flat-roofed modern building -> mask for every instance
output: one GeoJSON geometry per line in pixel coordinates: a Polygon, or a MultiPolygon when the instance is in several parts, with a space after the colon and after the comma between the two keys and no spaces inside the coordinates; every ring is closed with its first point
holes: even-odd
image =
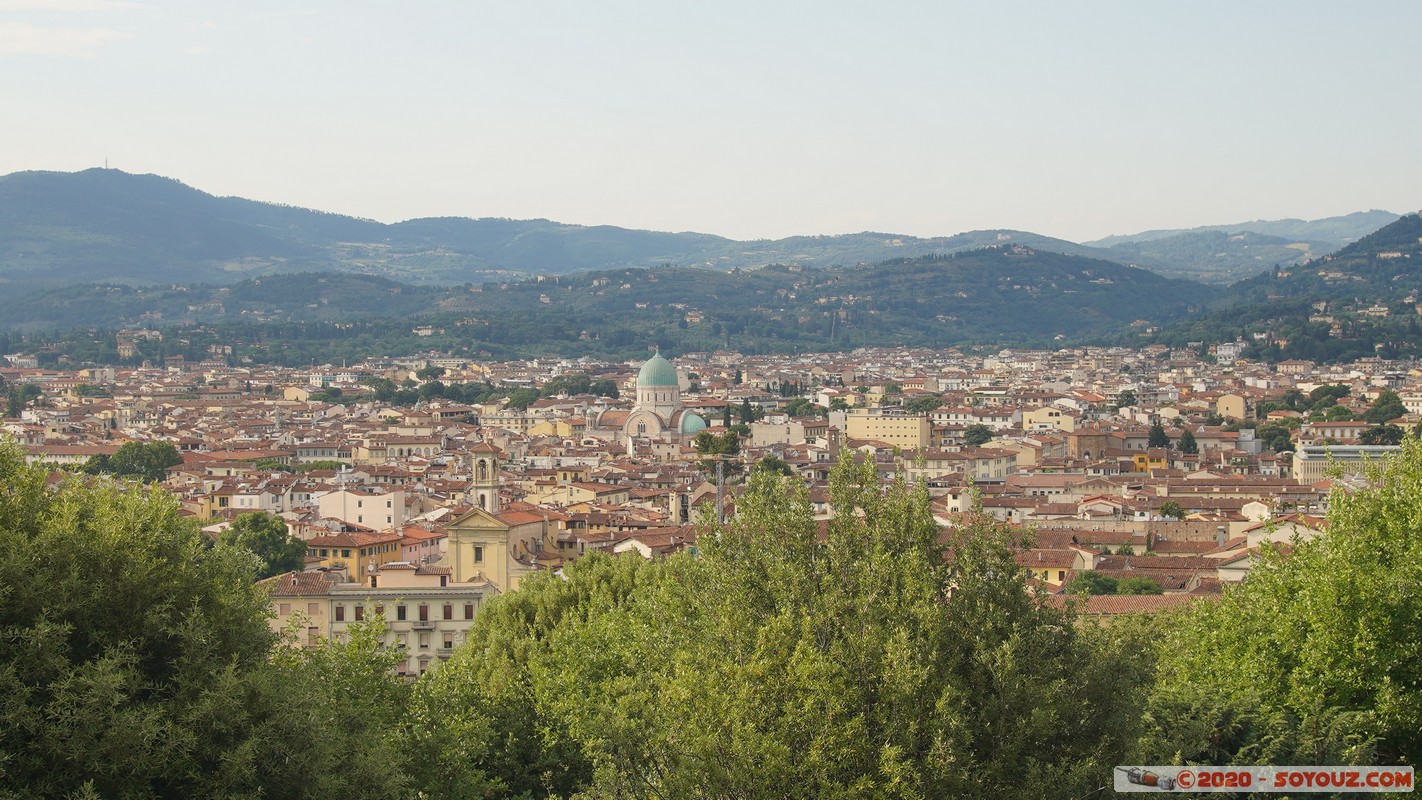
{"type": "Polygon", "coordinates": [[[1358,472],[1369,463],[1376,463],[1401,450],[1400,446],[1382,445],[1302,445],[1293,453],[1293,476],[1301,484],[1311,484],[1332,476],[1330,472],[1331,468],[1340,468],[1346,473],[1358,472]]]}

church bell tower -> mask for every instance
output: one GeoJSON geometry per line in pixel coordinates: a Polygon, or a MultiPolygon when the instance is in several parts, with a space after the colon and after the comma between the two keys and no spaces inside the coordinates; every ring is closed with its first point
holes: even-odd
{"type": "Polygon", "coordinates": [[[471,494],[475,506],[491,514],[497,514],[500,510],[499,479],[501,451],[487,442],[481,442],[470,449],[472,473],[471,494]]]}

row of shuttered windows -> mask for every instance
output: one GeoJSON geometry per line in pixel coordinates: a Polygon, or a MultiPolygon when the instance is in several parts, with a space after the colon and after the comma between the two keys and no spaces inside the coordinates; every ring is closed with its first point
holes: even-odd
{"type": "MultiPolygon", "coordinates": [[[[353,621],[364,621],[365,609],[363,604],[357,604],[353,606],[353,621]]],[[[446,603],[442,607],[442,620],[454,620],[454,605],[446,603]]],[[[463,607],[463,619],[470,620],[474,619],[475,603],[465,603],[463,607]]],[[[335,621],[339,622],[346,621],[346,606],[338,603],[335,607],[335,621]]],[[[430,618],[429,611],[430,607],[422,603],[418,608],[418,620],[427,622],[430,618]]],[[[402,604],[396,606],[396,620],[401,621],[407,620],[407,606],[402,604]]],[[[384,606],[374,606],[375,615],[384,615],[384,606]]]]}

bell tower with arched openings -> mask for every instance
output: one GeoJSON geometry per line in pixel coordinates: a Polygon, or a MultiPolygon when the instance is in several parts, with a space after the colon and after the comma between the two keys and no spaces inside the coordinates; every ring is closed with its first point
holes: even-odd
{"type": "Polygon", "coordinates": [[[498,448],[487,442],[481,442],[470,449],[470,455],[472,471],[471,494],[474,506],[492,514],[497,514],[500,510],[499,477],[501,465],[500,460],[502,453],[498,448]]]}

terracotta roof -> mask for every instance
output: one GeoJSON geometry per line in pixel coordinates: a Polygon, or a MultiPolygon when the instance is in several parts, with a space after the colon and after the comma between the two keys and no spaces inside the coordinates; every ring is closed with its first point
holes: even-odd
{"type": "Polygon", "coordinates": [[[1045,600],[1048,604],[1061,608],[1071,603],[1083,616],[1110,616],[1137,613],[1149,613],[1183,606],[1199,600],[1217,596],[1209,594],[1117,595],[1095,595],[1084,597],[1064,595],[1049,595],[1045,600]]]}
{"type": "Polygon", "coordinates": [[[280,597],[323,596],[330,592],[330,588],[340,581],[327,572],[296,572],[292,571],[257,582],[257,586],[267,591],[271,597],[280,597]]]}

